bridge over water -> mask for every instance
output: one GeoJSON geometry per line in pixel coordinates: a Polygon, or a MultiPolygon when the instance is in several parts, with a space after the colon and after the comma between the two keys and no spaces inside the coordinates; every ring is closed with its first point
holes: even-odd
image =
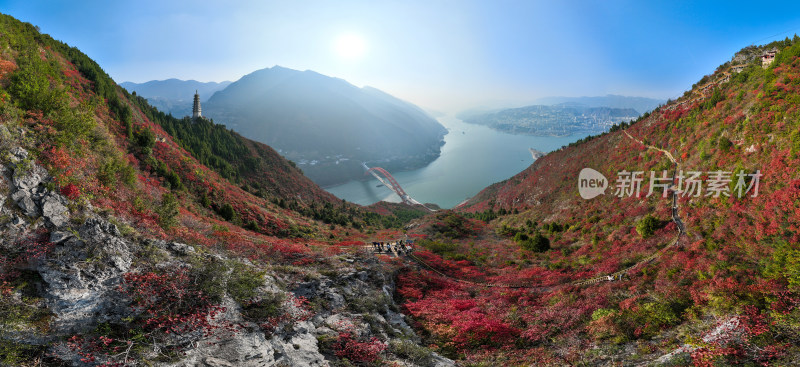
{"type": "Polygon", "coordinates": [[[390,173],[381,167],[368,167],[366,163],[362,161],[362,165],[366,172],[371,174],[385,186],[390,189],[398,195],[403,203],[411,205],[420,205],[430,211],[435,211],[409,196],[390,173]]]}

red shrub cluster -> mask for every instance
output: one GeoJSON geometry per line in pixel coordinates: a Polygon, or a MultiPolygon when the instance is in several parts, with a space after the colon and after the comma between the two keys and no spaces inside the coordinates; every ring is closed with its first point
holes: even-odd
{"type": "Polygon", "coordinates": [[[269,318],[265,321],[258,324],[264,332],[269,336],[278,327],[283,324],[293,324],[307,320],[314,316],[314,312],[310,309],[307,298],[300,296],[295,296],[290,293],[287,300],[290,306],[287,311],[280,314],[280,315],[269,318]]]}
{"type": "Polygon", "coordinates": [[[380,357],[380,353],[386,349],[386,344],[373,337],[366,341],[362,341],[355,337],[351,331],[345,331],[339,333],[338,337],[333,346],[335,355],[340,358],[345,358],[353,362],[366,363],[372,363],[377,361],[380,357]]]}
{"type": "Polygon", "coordinates": [[[75,200],[79,198],[80,196],[80,192],[79,188],[75,185],[71,183],[70,183],[60,189],[61,194],[71,200],[75,200]]]}
{"type": "Polygon", "coordinates": [[[4,251],[0,253],[0,296],[9,296],[12,291],[12,284],[20,275],[19,268],[31,266],[35,262],[47,256],[54,249],[54,244],[48,241],[50,235],[43,230],[41,230],[17,242],[12,251],[4,251]]]}
{"type": "Polygon", "coordinates": [[[88,365],[106,367],[120,367],[130,365],[128,364],[134,361],[128,358],[130,349],[133,345],[133,341],[125,341],[117,340],[104,336],[92,337],[76,336],[68,338],[67,347],[81,357],[79,361],[88,365]]]}
{"type": "Polygon", "coordinates": [[[144,273],[128,273],[124,275],[124,281],[119,290],[131,300],[131,306],[140,313],[141,326],[147,330],[162,332],[166,334],[180,334],[200,330],[207,334],[220,326],[210,323],[213,317],[224,311],[223,307],[211,303],[203,291],[196,289],[196,286],[184,268],[178,268],[168,274],[144,273]]]}
{"type": "Polygon", "coordinates": [[[770,331],[771,321],[767,315],[762,313],[755,306],[746,306],[743,313],[737,317],[726,322],[737,327],[723,328],[722,335],[715,340],[692,352],[691,356],[694,366],[701,367],[711,367],[717,365],[719,361],[723,360],[732,365],[737,365],[752,361],[762,366],[770,366],[772,361],[783,356],[789,344],[781,343],[764,346],[755,345],[751,340],[770,331]]]}

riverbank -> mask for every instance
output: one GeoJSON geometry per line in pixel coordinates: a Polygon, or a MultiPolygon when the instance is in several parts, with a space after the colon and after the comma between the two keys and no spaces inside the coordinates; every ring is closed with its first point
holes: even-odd
{"type": "MultiPolygon", "coordinates": [[[[449,132],[445,137],[440,156],[429,164],[421,168],[407,171],[387,169],[409,195],[422,202],[434,203],[443,208],[451,208],[475,195],[482,189],[492,184],[509,178],[526,168],[533,162],[530,148],[543,152],[549,152],[585,137],[587,135],[573,135],[565,137],[543,137],[514,135],[496,131],[486,126],[469,124],[451,116],[439,118],[440,123],[448,128],[449,132]]],[[[395,202],[400,199],[386,187],[375,187],[379,182],[373,179],[364,181],[353,180],[341,185],[325,188],[330,192],[340,198],[362,205],[368,205],[381,200],[395,202]]]]}

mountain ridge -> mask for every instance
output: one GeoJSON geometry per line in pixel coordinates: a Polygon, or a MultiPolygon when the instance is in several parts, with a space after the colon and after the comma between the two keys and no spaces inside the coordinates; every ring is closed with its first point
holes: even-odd
{"type": "Polygon", "coordinates": [[[284,156],[298,163],[305,173],[319,184],[325,186],[363,177],[362,161],[376,161],[387,170],[410,169],[424,165],[437,157],[445,128],[419,108],[370,87],[359,88],[341,79],[328,77],[313,71],[299,71],[277,66],[272,68],[262,69],[246,75],[223,90],[216,93],[204,104],[204,114],[236,130],[244,135],[276,147],[284,156]]]}

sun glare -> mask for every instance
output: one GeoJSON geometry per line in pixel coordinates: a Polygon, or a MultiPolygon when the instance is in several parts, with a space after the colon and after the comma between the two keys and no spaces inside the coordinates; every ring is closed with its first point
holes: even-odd
{"type": "Polygon", "coordinates": [[[335,51],[342,59],[351,60],[357,60],[362,58],[366,50],[366,44],[364,40],[360,35],[350,33],[341,35],[335,40],[334,47],[335,51]]]}

